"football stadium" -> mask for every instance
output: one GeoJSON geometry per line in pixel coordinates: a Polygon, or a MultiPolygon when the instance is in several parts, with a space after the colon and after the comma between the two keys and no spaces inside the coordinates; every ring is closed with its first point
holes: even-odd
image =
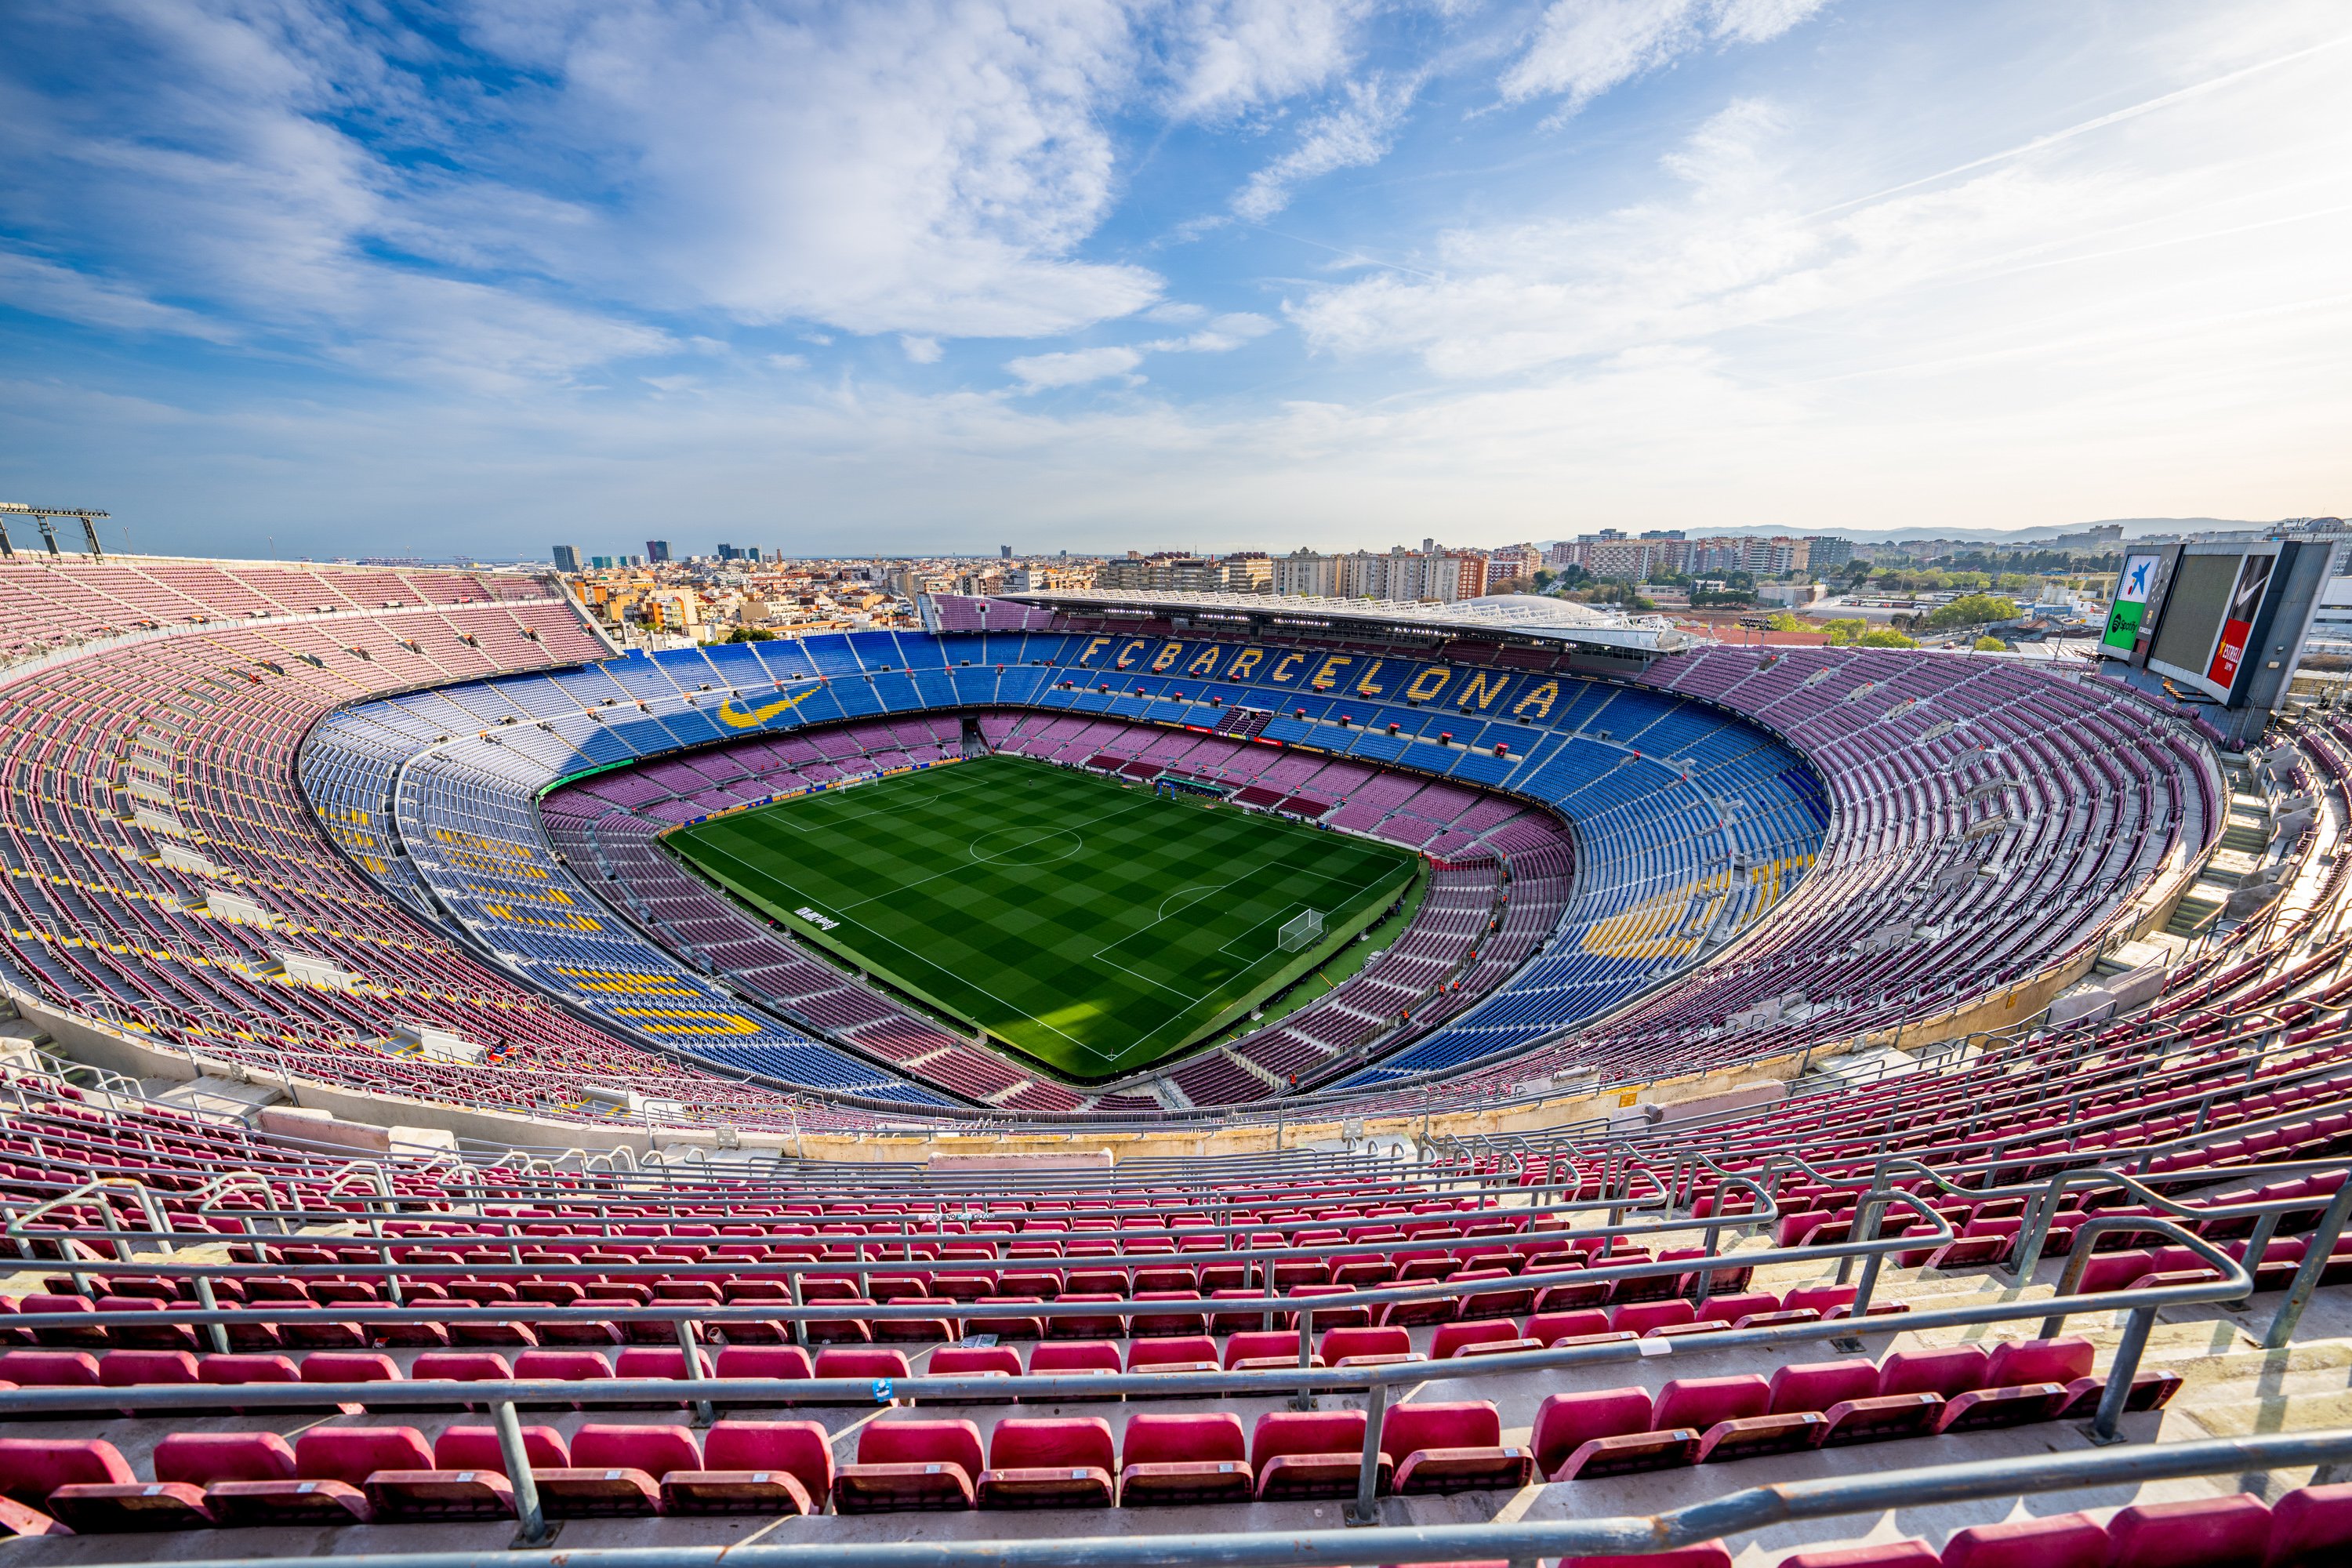
{"type": "Polygon", "coordinates": [[[2351,722],[2287,690],[2334,542],[2157,548],[2095,659],[1719,640],[1604,606],[1503,595],[1447,605],[1118,587],[920,597],[920,625],[624,652],[556,575],[102,554],[93,547],[0,555],[5,911],[0,1184],[12,1268],[0,1297],[0,1515],[13,1562],[718,1563],[1139,1564],[2290,1565],[2352,1558],[2352,1050],[2351,722]]]}

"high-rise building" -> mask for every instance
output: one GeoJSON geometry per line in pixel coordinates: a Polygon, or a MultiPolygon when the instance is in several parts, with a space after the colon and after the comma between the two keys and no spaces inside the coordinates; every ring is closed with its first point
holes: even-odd
{"type": "Polygon", "coordinates": [[[582,570],[580,554],[576,546],[565,544],[557,544],[552,547],[552,563],[558,573],[577,574],[582,570]]]}
{"type": "Polygon", "coordinates": [[[1832,536],[1809,536],[1804,542],[1810,548],[1809,567],[1815,570],[1832,570],[1850,563],[1853,558],[1853,543],[1849,540],[1832,536]]]}
{"type": "Polygon", "coordinates": [[[590,557],[592,568],[598,570],[609,570],[614,566],[614,557],[607,555],[597,555],[590,557]]]}
{"type": "Polygon", "coordinates": [[[1000,544],[999,549],[999,560],[1003,561],[1009,561],[1012,557],[1013,552],[1012,548],[1009,544],[1000,544]]]}
{"type": "Polygon", "coordinates": [[[1274,557],[1270,562],[1271,592],[1278,595],[1306,596],[1338,596],[1342,591],[1339,564],[1346,558],[1323,555],[1301,548],[1289,555],[1274,557]]]}
{"type": "Polygon", "coordinates": [[[646,556],[647,561],[656,564],[668,563],[672,559],[670,542],[665,540],[648,540],[646,543],[646,556]]]}
{"type": "Polygon", "coordinates": [[[1273,569],[1269,557],[1264,552],[1243,552],[1226,556],[1220,562],[1221,585],[1226,592],[1260,593],[1272,591],[1273,569]]]}
{"type": "Polygon", "coordinates": [[[1487,557],[1475,552],[1454,552],[1452,558],[1459,563],[1458,596],[1462,599],[1482,598],[1488,593],[1489,562],[1487,557]]]}

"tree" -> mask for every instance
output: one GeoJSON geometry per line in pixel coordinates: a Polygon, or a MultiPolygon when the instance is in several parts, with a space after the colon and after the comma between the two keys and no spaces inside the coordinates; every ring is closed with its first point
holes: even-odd
{"type": "Polygon", "coordinates": [[[1867,647],[1915,647],[1918,645],[1914,639],[1895,630],[1874,628],[1862,634],[1859,639],[1860,646],[1867,647]]]}
{"type": "Polygon", "coordinates": [[[1837,618],[1826,622],[1823,626],[1832,646],[1852,646],[1858,642],[1868,628],[1866,622],[1859,618],[1837,618]]]}
{"type": "Polygon", "coordinates": [[[1779,610],[1769,616],[1767,624],[1770,630],[1778,632],[1801,632],[1814,629],[1809,624],[1788,610],[1779,610]]]}
{"type": "Polygon", "coordinates": [[[2013,599],[1982,593],[1969,593],[1933,611],[1927,623],[1931,630],[1945,630],[2016,619],[2021,612],[2013,599]]]}
{"type": "Polygon", "coordinates": [[[1998,637],[1987,635],[1977,637],[1972,646],[1976,651],[2005,651],[2007,645],[1998,637]]]}
{"type": "Polygon", "coordinates": [[[769,629],[739,626],[731,630],[724,641],[730,644],[764,642],[776,639],[776,634],[769,629]]]}

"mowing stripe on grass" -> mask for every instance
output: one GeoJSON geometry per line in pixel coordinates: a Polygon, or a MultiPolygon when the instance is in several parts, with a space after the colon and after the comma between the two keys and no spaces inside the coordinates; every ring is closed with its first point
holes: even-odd
{"type": "Polygon", "coordinates": [[[1233,1020],[1300,966],[1318,963],[1409,884],[1418,858],[1410,851],[1216,805],[1165,798],[1103,778],[1022,758],[988,757],[777,804],[670,833],[663,841],[698,869],[807,939],[831,949],[917,998],[1071,1076],[1095,1079],[1148,1066],[1233,1020]],[[1329,935],[1318,951],[1284,954],[1268,933],[1304,907],[1323,911],[1329,935]]]}

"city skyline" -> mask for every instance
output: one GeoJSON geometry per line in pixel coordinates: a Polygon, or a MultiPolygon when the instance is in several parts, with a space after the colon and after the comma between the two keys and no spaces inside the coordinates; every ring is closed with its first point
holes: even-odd
{"type": "Polygon", "coordinates": [[[914,7],[236,6],[164,0],[145,6],[29,5],[13,16],[0,200],[0,489],[35,502],[107,506],[110,547],[197,553],[543,557],[550,539],[743,538],[814,556],[1190,548],[1375,549],[1427,535],[1485,545],[1650,527],[1855,535],[1905,527],[1979,535],[2131,516],[2284,517],[2344,510],[2351,310],[2333,261],[2352,236],[2352,132],[2331,110],[2352,63],[2340,13],[2322,4],[1943,7],[1787,0],[1026,6],[933,13],[914,7]]]}

